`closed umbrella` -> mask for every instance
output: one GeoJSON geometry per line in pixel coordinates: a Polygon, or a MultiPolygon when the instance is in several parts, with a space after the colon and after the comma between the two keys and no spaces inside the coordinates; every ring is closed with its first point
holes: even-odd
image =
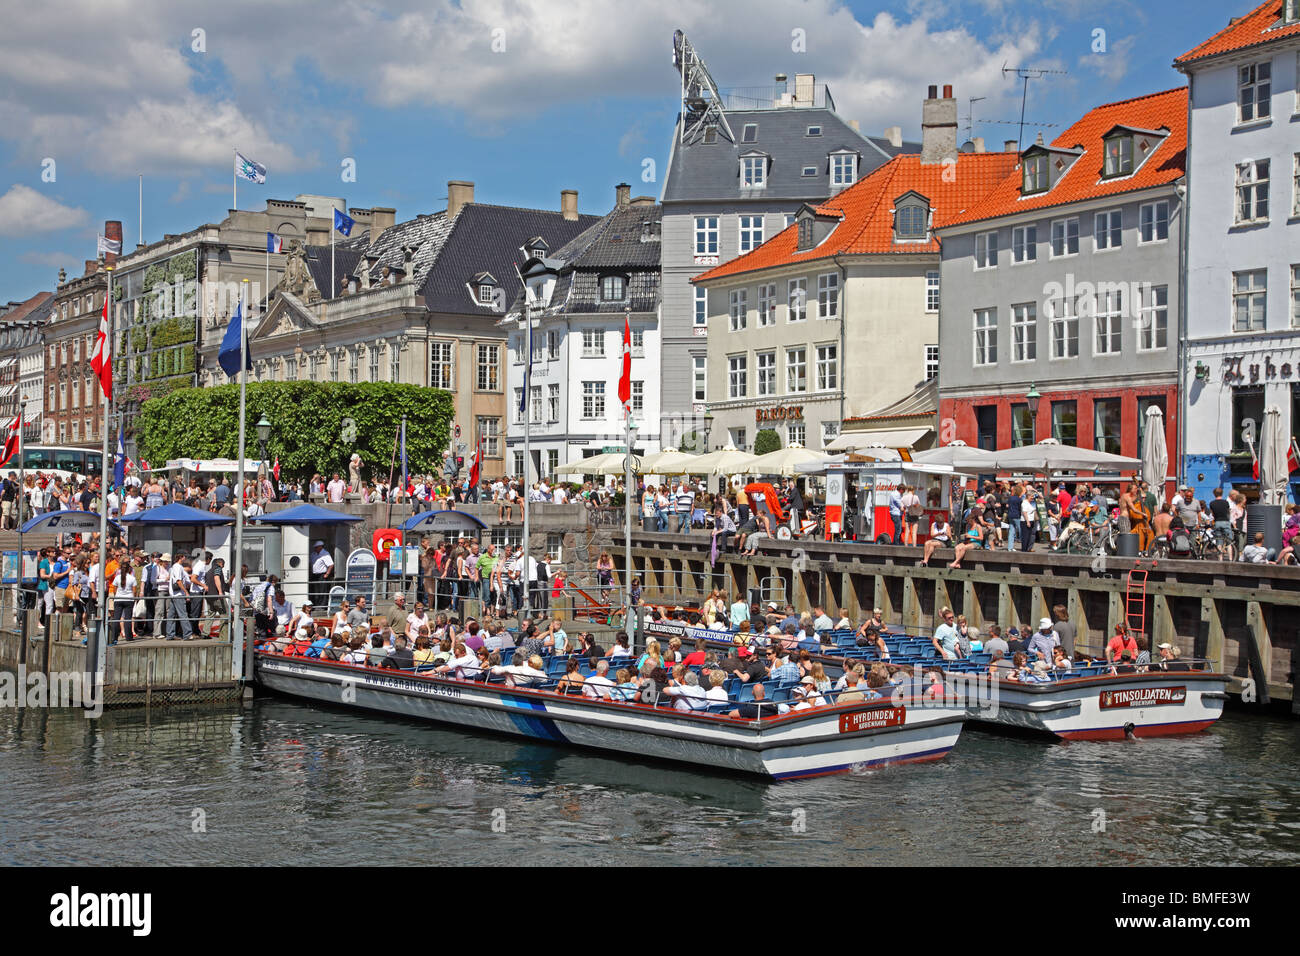
{"type": "Polygon", "coordinates": [[[1156,493],[1158,497],[1163,498],[1162,489],[1168,473],[1168,454],[1165,433],[1165,425],[1163,413],[1159,407],[1153,405],[1147,409],[1142,454],[1142,477],[1156,493]]]}
{"type": "Polygon", "coordinates": [[[792,476],[796,474],[798,465],[825,461],[827,456],[807,449],[796,442],[786,447],[752,459],[743,469],[745,473],[755,475],[769,475],[792,476]]]}
{"type": "Polygon", "coordinates": [[[746,473],[748,465],[756,456],[738,449],[730,443],[723,448],[697,457],[691,462],[689,473],[703,475],[728,475],[746,473]]]}
{"type": "Polygon", "coordinates": [[[1287,461],[1288,443],[1283,434],[1280,409],[1275,404],[1265,408],[1260,459],[1260,489],[1261,503],[1268,505],[1284,505],[1287,500],[1289,474],[1287,461]]]}

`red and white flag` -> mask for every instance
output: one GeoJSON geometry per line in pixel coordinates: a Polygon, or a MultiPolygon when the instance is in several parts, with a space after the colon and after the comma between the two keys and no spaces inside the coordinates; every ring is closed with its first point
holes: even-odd
{"type": "Polygon", "coordinates": [[[3,451],[0,455],[0,467],[6,465],[18,452],[20,437],[20,417],[16,416],[9,425],[5,435],[5,441],[3,451]]]}
{"type": "Polygon", "coordinates": [[[109,336],[108,302],[106,297],[100,324],[91,358],[91,367],[98,377],[104,397],[110,401],[112,400],[112,363],[111,344],[109,336]]]}
{"type": "Polygon", "coordinates": [[[276,481],[278,482],[280,478],[280,464],[277,455],[272,468],[272,473],[276,481]]]}
{"type": "Polygon", "coordinates": [[[478,488],[481,478],[482,452],[483,448],[482,439],[480,438],[478,443],[472,460],[470,474],[470,487],[474,489],[478,488]]]}
{"type": "Polygon", "coordinates": [[[1287,461],[1288,475],[1300,468],[1300,444],[1293,438],[1288,452],[1287,461]]]}
{"type": "Polygon", "coordinates": [[[618,388],[618,396],[624,408],[625,416],[630,415],[631,385],[631,347],[630,324],[628,319],[625,315],[625,326],[623,336],[622,363],[622,370],[618,388]]]}
{"type": "Polygon", "coordinates": [[[143,472],[150,472],[151,470],[150,466],[148,461],[142,458],[140,461],[140,467],[143,472]]]}

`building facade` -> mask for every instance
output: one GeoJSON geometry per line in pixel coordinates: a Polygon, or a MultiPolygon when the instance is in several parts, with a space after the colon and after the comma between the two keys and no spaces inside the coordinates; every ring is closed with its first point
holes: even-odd
{"type": "Polygon", "coordinates": [[[534,479],[554,476],[556,467],[626,445],[626,425],[618,395],[625,318],[631,334],[631,412],[637,431],[632,450],[639,455],[659,450],[655,424],[660,421],[661,344],[659,331],[660,237],[662,210],[651,197],[630,198],[630,186],[618,185],[615,209],[554,253],[541,243],[529,251],[523,271],[533,320],[531,363],[522,329],[523,294],[517,298],[503,324],[508,333],[508,473],[534,479]],[[524,445],[525,418],[528,422],[530,463],[526,463],[524,445]],[[522,390],[530,389],[527,403],[522,390]]]}
{"type": "Polygon", "coordinates": [[[89,363],[101,317],[108,283],[108,267],[114,264],[115,255],[109,254],[99,260],[86,260],[82,276],[70,278],[60,269],[49,320],[44,330],[44,394],[41,440],[46,444],[98,446],[102,441],[103,403],[98,384],[89,363]]]}
{"type": "MultiPolygon", "coordinates": [[[[505,470],[506,376],[506,333],[498,324],[521,287],[514,268],[528,240],[538,237],[557,249],[597,220],[577,213],[577,192],[563,191],[560,211],[531,210],[475,203],[473,182],[450,182],[448,209],[360,234],[355,226],[351,240],[335,243],[332,256],[326,232],[323,243],[286,242],[282,275],[249,338],[254,380],[267,381],[401,382],[445,389],[456,395],[452,445],[465,455],[480,436],[484,441],[486,475],[505,470]]],[[[228,382],[216,361],[221,336],[215,333],[201,348],[200,385],[228,382]]]]}
{"type": "MultiPolygon", "coordinates": [[[[805,205],[796,213],[793,225],[754,251],[698,276],[694,286],[708,295],[709,343],[705,385],[715,444],[731,441],[738,448],[750,447],[758,430],[774,428],[784,445],[796,443],[821,451],[835,443],[845,420],[867,416],[921,391],[939,367],[940,246],[935,231],[951,218],[980,200],[1016,163],[1015,153],[983,153],[977,144],[958,152],[956,99],[932,86],[923,107],[923,138],[920,154],[898,155],[820,206],[805,205]]],[[[854,435],[864,446],[875,442],[922,448],[933,442],[933,426],[903,442],[883,425],[879,436],[860,428],[854,435]]]]}
{"type": "MultiPolygon", "coordinates": [[[[682,109],[675,128],[661,199],[663,207],[662,409],[657,438],[663,446],[680,446],[682,434],[703,430],[708,397],[710,316],[705,288],[691,285],[691,278],[754,250],[788,227],[802,205],[816,205],[843,191],[902,152],[920,152],[918,144],[904,143],[897,127],[882,137],[866,137],[836,113],[830,91],[810,74],[796,74],[792,88],[782,73],[772,88],[721,94],[687,40],[679,35],[674,55],[682,78],[682,109]]],[[[713,425],[709,446],[722,447],[729,437],[713,425]]]]}
{"type": "Polygon", "coordinates": [[[1171,463],[1177,461],[1177,361],[1180,320],[1180,250],[1185,221],[1182,199],[1186,148],[1186,90],[1179,89],[1097,107],[1047,145],[1036,144],[1021,152],[1017,166],[985,199],[939,231],[942,241],[939,390],[942,443],[958,439],[985,449],[1004,449],[1045,439],[1140,458],[1146,408],[1157,405],[1164,415],[1171,463]],[[1030,408],[1030,391],[1039,394],[1036,414],[1030,408]]]}
{"type": "MultiPolygon", "coordinates": [[[[1300,1],[1270,0],[1253,10],[1174,62],[1188,78],[1190,91],[1189,227],[1186,241],[1187,345],[1183,368],[1186,427],[1185,477],[1201,492],[1216,485],[1236,486],[1252,499],[1259,493],[1253,470],[1267,407],[1279,408],[1284,437],[1300,434],[1300,141],[1295,120],[1300,113],[1300,1]]],[[[1292,473],[1291,497],[1300,492],[1300,472],[1292,473]]]]}
{"type": "Polygon", "coordinates": [[[21,406],[24,410],[23,437],[27,443],[40,440],[44,395],[44,362],[43,331],[52,308],[53,293],[41,292],[21,302],[10,302],[0,308],[0,415],[11,417],[17,414],[21,406]]]}

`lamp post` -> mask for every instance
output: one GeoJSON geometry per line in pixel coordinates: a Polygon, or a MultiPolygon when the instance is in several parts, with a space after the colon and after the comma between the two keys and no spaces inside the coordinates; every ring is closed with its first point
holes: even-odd
{"type": "Polygon", "coordinates": [[[1036,417],[1041,397],[1034,384],[1031,382],[1026,398],[1031,419],[1030,423],[1031,427],[1031,440],[1030,444],[1036,444],[1036,417]]]}
{"type": "Polygon", "coordinates": [[[266,465],[267,447],[273,424],[263,414],[255,426],[259,444],[259,452],[260,462],[258,472],[260,478],[265,478],[267,471],[266,465]]]}

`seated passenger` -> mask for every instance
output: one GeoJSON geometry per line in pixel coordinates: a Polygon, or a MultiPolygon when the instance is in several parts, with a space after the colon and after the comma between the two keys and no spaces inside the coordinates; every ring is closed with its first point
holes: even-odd
{"type": "Polygon", "coordinates": [[[706,693],[706,697],[710,704],[727,702],[729,698],[725,689],[726,674],[719,667],[708,671],[708,680],[710,687],[706,693]]]}
{"type": "Polygon", "coordinates": [[[415,648],[413,652],[413,659],[417,668],[421,668],[427,666],[432,667],[434,654],[431,645],[431,640],[427,633],[423,633],[416,639],[415,648]]]}
{"type": "Polygon", "coordinates": [[[347,652],[343,655],[342,660],[346,663],[360,666],[365,664],[367,652],[366,642],[364,636],[357,634],[349,643],[347,652]]]}
{"type": "Polygon", "coordinates": [[[477,654],[467,648],[463,643],[458,641],[453,648],[453,656],[447,663],[440,665],[435,668],[436,673],[471,679],[477,676],[480,670],[477,654]]]}
{"type": "Polygon", "coordinates": [[[615,682],[608,678],[609,661],[601,659],[596,662],[593,674],[584,681],[582,689],[585,697],[609,699],[615,682]]]}
{"type": "Polygon", "coordinates": [[[759,683],[754,685],[753,694],[753,700],[739,703],[729,712],[728,716],[745,719],[757,719],[776,715],[777,711],[771,702],[766,701],[765,685],[759,683]]]}
{"type": "Polygon", "coordinates": [[[386,657],[381,663],[381,667],[393,669],[410,669],[414,667],[413,653],[407,646],[407,640],[405,635],[400,634],[395,636],[395,646],[393,652],[386,657]]]}
{"type": "Polygon", "coordinates": [[[506,682],[508,686],[529,686],[544,682],[547,678],[542,657],[535,654],[524,661],[521,653],[515,655],[515,663],[508,665],[501,665],[491,668],[491,674],[496,675],[503,674],[507,676],[506,682]]]}
{"type": "Polygon", "coordinates": [[[838,694],[837,703],[849,703],[862,701],[867,699],[860,685],[860,674],[855,670],[850,670],[844,674],[845,688],[838,694]]]}
{"type": "Polygon", "coordinates": [[[708,705],[707,698],[707,692],[699,686],[698,676],[695,672],[686,670],[680,682],[675,680],[664,690],[665,694],[677,698],[674,705],[674,710],[686,712],[706,709],[708,705]]]}
{"type": "Polygon", "coordinates": [[[580,662],[576,657],[569,659],[566,663],[566,670],[554,690],[558,693],[580,693],[585,680],[580,672],[580,662]]]}
{"type": "Polygon", "coordinates": [[[610,700],[630,702],[636,699],[639,688],[632,678],[632,672],[626,668],[620,668],[615,675],[616,684],[610,691],[610,700]]]}
{"type": "Polygon", "coordinates": [[[332,636],[330,646],[323,649],[321,653],[321,658],[327,660],[338,661],[342,659],[348,647],[346,637],[342,632],[337,632],[332,636]]]}

